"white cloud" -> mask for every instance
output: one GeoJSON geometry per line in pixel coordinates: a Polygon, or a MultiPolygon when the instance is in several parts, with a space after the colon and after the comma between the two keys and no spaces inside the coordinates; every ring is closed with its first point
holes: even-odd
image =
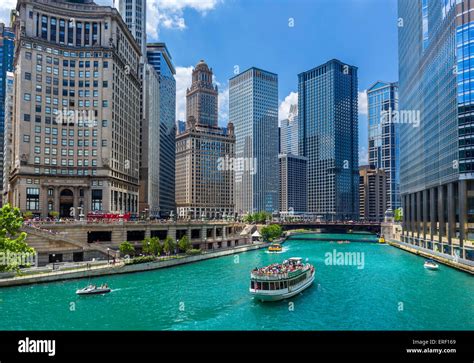
{"type": "MultiPolygon", "coordinates": [[[[155,40],[159,38],[159,29],[162,28],[182,30],[187,28],[184,16],[184,11],[187,9],[191,9],[196,11],[203,15],[212,10],[220,3],[225,0],[148,0],[147,3],[147,25],[146,23],[147,34],[151,41],[155,40]]],[[[113,4],[113,0],[95,0],[97,4],[112,6],[113,4]]],[[[7,2],[16,3],[16,0],[7,0],[7,2]]],[[[116,7],[118,8],[119,0],[115,0],[116,7]]]]}
{"type": "Polygon", "coordinates": [[[360,146],[359,149],[358,157],[359,159],[359,165],[367,165],[369,164],[368,157],[368,151],[366,147],[364,146],[360,146]]]}
{"type": "Polygon", "coordinates": [[[299,103],[298,102],[298,93],[294,92],[289,92],[291,93],[287,96],[285,98],[280,104],[279,109],[279,120],[283,120],[287,118],[289,113],[290,107],[291,105],[299,103]]]}
{"type": "Polygon", "coordinates": [[[219,86],[218,103],[218,115],[219,125],[222,126],[226,126],[229,120],[229,90],[228,86],[221,90],[219,86]]]}
{"type": "Polygon", "coordinates": [[[175,29],[182,30],[187,28],[184,16],[184,10],[188,9],[192,9],[204,15],[209,11],[214,9],[222,0],[149,0],[147,3],[147,34],[152,39],[157,39],[159,36],[159,31],[160,27],[171,29],[175,29]]]}
{"type": "Polygon", "coordinates": [[[368,105],[367,100],[367,95],[366,90],[364,90],[358,92],[358,111],[359,115],[366,115],[368,114],[367,105],[368,105]]]}
{"type": "Polygon", "coordinates": [[[16,6],[17,0],[2,0],[0,4],[0,22],[4,23],[8,26],[10,26],[10,16],[11,10],[16,8],[16,6]]]}
{"type": "Polygon", "coordinates": [[[176,69],[176,73],[175,77],[176,81],[176,115],[178,120],[186,121],[186,90],[191,86],[193,66],[184,67],[178,66],[176,69]]]}

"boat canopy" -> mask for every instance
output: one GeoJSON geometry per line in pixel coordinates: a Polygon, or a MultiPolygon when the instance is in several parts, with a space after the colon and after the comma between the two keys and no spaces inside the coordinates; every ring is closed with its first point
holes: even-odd
{"type": "Polygon", "coordinates": [[[252,235],[252,237],[262,237],[262,236],[258,231],[257,229],[252,235]]]}

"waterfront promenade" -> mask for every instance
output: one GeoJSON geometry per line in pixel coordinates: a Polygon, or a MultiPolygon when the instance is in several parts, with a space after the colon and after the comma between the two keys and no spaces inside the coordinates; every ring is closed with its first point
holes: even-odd
{"type": "Polygon", "coordinates": [[[241,253],[267,247],[269,243],[255,243],[250,245],[231,247],[215,251],[204,251],[200,254],[196,255],[176,255],[157,257],[155,261],[137,264],[127,264],[125,260],[120,260],[114,264],[109,263],[95,266],[88,263],[84,264],[80,267],[63,270],[52,271],[0,279],[0,288],[5,287],[49,282],[103,276],[127,273],[147,271],[201,261],[209,259],[241,253]]]}

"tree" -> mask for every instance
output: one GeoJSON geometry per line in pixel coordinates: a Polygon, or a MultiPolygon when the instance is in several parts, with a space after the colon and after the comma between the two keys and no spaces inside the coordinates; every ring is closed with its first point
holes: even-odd
{"type": "Polygon", "coordinates": [[[187,235],[185,235],[178,241],[178,245],[179,249],[183,252],[186,252],[192,248],[192,246],[187,235]]]}
{"type": "Polygon", "coordinates": [[[23,218],[27,220],[32,219],[33,215],[34,214],[30,211],[25,211],[23,214],[23,218]]]}
{"type": "Polygon", "coordinates": [[[58,215],[59,217],[59,212],[55,211],[51,211],[49,214],[52,218],[57,219],[58,215]]]}
{"type": "Polygon", "coordinates": [[[269,241],[267,240],[272,240],[281,236],[282,232],[282,228],[281,226],[276,224],[271,224],[273,225],[266,226],[262,228],[261,233],[264,240],[269,241]]]}
{"type": "Polygon", "coordinates": [[[396,222],[400,222],[402,220],[403,216],[403,212],[402,208],[399,208],[395,210],[394,215],[394,219],[396,222]]]}
{"type": "Polygon", "coordinates": [[[176,244],[172,237],[168,236],[167,236],[163,242],[163,250],[167,255],[171,254],[174,250],[176,246],[176,244]]]}
{"type": "Polygon", "coordinates": [[[25,240],[28,234],[20,231],[23,224],[23,218],[19,209],[17,208],[12,208],[8,203],[0,209],[0,272],[9,271],[18,271],[21,266],[27,266],[26,259],[25,257],[32,257],[35,251],[32,247],[28,246],[25,240]]]}
{"type": "Polygon", "coordinates": [[[142,249],[143,253],[155,256],[160,255],[162,251],[162,246],[158,238],[156,237],[147,237],[142,243],[142,249]]]}
{"type": "Polygon", "coordinates": [[[126,241],[124,241],[119,245],[119,249],[122,255],[134,255],[135,253],[135,248],[130,242],[126,241]]]}

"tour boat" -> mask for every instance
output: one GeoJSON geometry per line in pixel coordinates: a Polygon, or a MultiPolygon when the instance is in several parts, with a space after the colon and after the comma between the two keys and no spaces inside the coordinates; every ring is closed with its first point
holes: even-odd
{"type": "Polygon", "coordinates": [[[274,243],[272,244],[268,247],[268,251],[271,252],[281,252],[282,250],[282,246],[278,243],[274,243]]]}
{"type": "Polygon", "coordinates": [[[439,266],[435,261],[431,260],[426,260],[424,264],[424,268],[432,270],[438,270],[439,266]]]}
{"type": "Polygon", "coordinates": [[[385,243],[385,239],[383,235],[381,235],[378,240],[379,243],[385,243]]]}
{"type": "Polygon", "coordinates": [[[82,289],[77,290],[76,293],[78,295],[92,295],[110,293],[112,289],[108,288],[107,284],[103,284],[105,285],[98,287],[92,285],[88,285],[88,286],[82,289]]]}
{"type": "Polygon", "coordinates": [[[313,283],[315,275],[315,267],[308,263],[302,264],[302,258],[296,257],[292,257],[280,264],[274,264],[261,268],[254,269],[251,273],[250,292],[257,300],[264,301],[279,301],[296,295],[308,287],[313,283]]]}

